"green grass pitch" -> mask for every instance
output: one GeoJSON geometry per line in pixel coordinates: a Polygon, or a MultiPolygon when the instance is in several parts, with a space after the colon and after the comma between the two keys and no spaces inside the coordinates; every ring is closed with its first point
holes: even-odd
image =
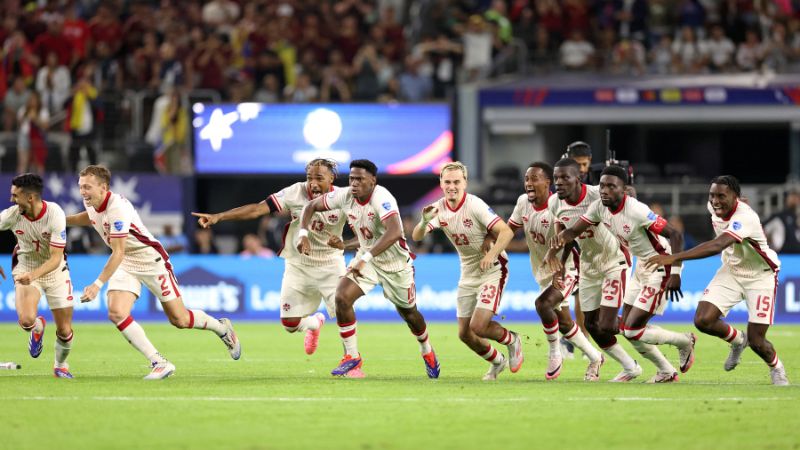
{"type": "MultiPolygon", "coordinates": [[[[304,355],[302,334],[289,335],[276,323],[235,323],[244,349],[241,361],[231,361],[223,345],[211,332],[175,329],[164,323],[143,323],[153,343],[178,367],[174,377],[150,383],[141,379],[148,371],[143,358],[127,344],[111,324],[75,324],[75,345],[69,361],[76,380],[61,380],[51,377],[54,329],[49,322],[43,354],[35,361],[27,355],[27,335],[11,324],[0,325],[0,360],[22,363],[22,371],[0,371],[0,449],[92,449],[96,448],[229,449],[539,449],[800,449],[800,387],[771,387],[767,367],[748,349],[736,371],[725,373],[722,368],[728,346],[718,339],[699,335],[695,366],[674,385],[583,383],[585,360],[567,360],[559,380],[545,382],[546,346],[539,323],[506,323],[524,335],[525,364],[517,375],[505,371],[495,384],[480,381],[488,366],[458,341],[455,323],[432,323],[429,332],[443,369],[440,380],[427,380],[416,342],[402,323],[362,323],[358,329],[360,349],[365,359],[365,380],[335,379],[328,374],[340,358],[341,348],[334,325],[326,324],[315,356],[304,355]]],[[[769,335],[784,362],[790,381],[800,382],[800,326],[776,326],[769,335]]],[[[612,378],[620,368],[610,360],[601,373],[603,381],[612,378]]],[[[648,361],[641,361],[647,379],[656,371],[648,361]]],[[[667,354],[674,362],[678,352],[667,348],[667,354]]],[[[670,327],[688,330],[688,325],[670,327]]]]}

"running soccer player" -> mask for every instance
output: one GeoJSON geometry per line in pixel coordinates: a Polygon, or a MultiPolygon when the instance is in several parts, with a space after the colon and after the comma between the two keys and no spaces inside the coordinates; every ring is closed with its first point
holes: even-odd
{"type": "MultiPolygon", "coordinates": [[[[670,248],[681,249],[683,245],[683,235],[668,224],[666,220],[652,212],[647,206],[635,199],[627,196],[624,189],[628,181],[626,170],[618,166],[608,166],[602,172],[599,186],[600,200],[592,203],[585,214],[569,229],[558,234],[555,246],[567,244],[592,227],[596,229],[606,228],[642,262],[657,254],[667,254],[670,248]]],[[[648,270],[644,263],[638,264],[624,298],[623,333],[637,351],[656,365],[658,372],[648,381],[652,383],[664,383],[678,381],[678,372],[655,345],[670,344],[678,348],[681,372],[686,373],[693,365],[695,337],[693,333],[678,333],[647,324],[655,314],[662,315],[667,303],[663,301],[665,292],[671,300],[678,300],[682,295],[681,291],[680,266],[668,266],[655,270],[648,270]]]]}
{"type": "Polygon", "coordinates": [[[149,340],[143,329],[130,315],[134,303],[140,295],[142,282],[158,298],[171,324],[178,328],[193,328],[213,331],[220,337],[234,360],[238,360],[241,353],[241,346],[229,319],[217,320],[201,310],[187,310],[184,305],[168,255],[162,246],[145,227],[133,206],[127,199],[109,190],[111,177],[110,171],[103,166],[91,165],[80,171],[79,189],[87,211],[66,217],[67,226],[92,226],[111,250],[111,255],[95,281],[84,289],[81,302],[93,301],[104,284],[108,283],[108,302],[109,318],[131,345],[149,359],[152,370],[144,379],[162,379],[174,374],[175,366],[160,354],[149,340]]]}
{"type": "Polygon", "coordinates": [[[425,320],[416,307],[416,294],[412,261],[414,257],[407,246],[402,227],[396,200],[387,189],[377,184],[377,168],[373,162],[365,159],[358,159],[350,162],[349,189],[337,189],[313,200],[303,208],[298,234],[297,251],[308,256],[312,249],[308,229],[316,212],[342,210],[347,216],[349,224],[357,236],[359,244],[359,250],[349,264],[346,276],[341,279],[335,293],[336,317],[345,353],[340,363],[331,373],[336,376],[363,377],[361,356],[358,350],[356,316],[353,307],[356,300],[369,292],[378,284],[382,286],[385,297],[394,304],[399,314],[405,321],[419,343],[427,374],[431,378],[438,378],[440,369],[439,363],[429,341],[425,320]]]}
{"type": "Polygon", "coordinates": [[[342,212],[335,210],[315,213],[310,226],[310,238],[311,250],[309,255],[299,253],[292,243],[296,241],[302,208],[312,200],[336,189],[333,184],[337,174],[336,161],[320,158],[311,161],[306,166],[306,181],[293,184],[269,196],[261,202],[242,206],[216,214],[194,213],[201,227],[208,228],[219,222],[229,220],[251,220],[270,213],[289,213],[291,218],[284,231],[282,248],[277,254],[286,260],[281,290],[282,305],[280,315],[282,324],[288,333],[305,332],[304,347],[307,354],[311,355],[317,350],[321,326],[325,324],[325,316],[317,311],[323,299],[330,318],[335,317],[335,292],[340,278],[346,274],[343,249],[331,245],[333,237],[337,237],[336,243],[342,242],[340,238],[346,218],[342,212]]]}
{"type": "Polygon", "coordinates": [[[525,193],[519,197],[508,223],[513,231],[523,229],[529,250],[533,274],[541,290],[541,295],[535,300],[536,309],[544,327],[545,336],[549,344],[549,361],[553,361],[556,366],[547,368],[545,379],[554,379],[560,376],[563,357],[558,340],[558,331],[571,343],[586,354],[590,362],[585,375],[586,381],[598,381],[599,371],[604,361],[602,354],[592,346],[580,328],[570,315],[568,297],[577,286],[579,281],[579,251],[573,247],[556,256],[562,258],[563,272],[555,274],[543,264],[549,249],[549,242],[556,233],[556,220],[548,209],[549,200],[552,195],[550,188],[553,178],[553,169],[549,164],[541,162],[533,162],[526,171],[524,181],[525,193]]]}
{"type": "MultiPolygon", "coordinates": [[[[585,315],[585,324],[588,332],[603,351],[622,366],[622,371],[613,378],[611,382],[628,382],[641,375],[642,369],[617,341],[616,335],[619,331],[618,313],[625,294],[626,276],[630,266],[630,257],[627,251],[605,227],[588,227],[585,231],[576,235],[575,240],[580,247],[578,287],[581,293],[578,300],[585,315]]],[[[600,196],[598,187],[587,185],[580,181],[579,164],[572,159],[565,158],[556,162],[554,172],[556,196],[551,196],[548,203],[548,209],[556,221],[556,235],[551,240],[551,250],[544,258],[556,270],[561,270],[561,265],[552,249],[557,241],[558,234],[574,223],[580,222],[580,218],[600,196]]],[[[559,353],[552,351],[547,373],[554,373],[563,364],[559,353]]],[[[557,325],[554,321],[545,326],[545,332],[555,333],[557,325]]],[[[548,303],[542,306],[556,306],[548,303]]]]}
{"type": "Polygon", "coordinates": [[[743,351],[748,346],[770,366],[771,381],[775,385],[789,385],[785,369],[771,342],[766,339],[766,334],[773,320],[780,262],[775,252],[769,248],[758,214],[748,205],[740,200],[741,190],[737,179],[729,174],[713,178],[710,189],[708,207],[716,238],[688,250],[670,255],[654,255],[647,260],[648,267],[667,266],[683,261],[702,258],[721,253],[722,265],[706,289],[698,305],[694,319],[695,326],[702,332],[723,339],[731,344],[730,354],[724,364],[725,371],[731,371],[738,365],[743,351]],[[749,314],[747,331],[743,332],[726,323],[723,319],[734,306],[745,300],[749,314]]]}
{"type": "Polygon", "coordinates": [[[414,228],[412,238],[416,241],[421,241],[427,233],[436,229],[442,229],[457,251],[460,259],[460,278],[458,283],[457,306],[458,335],[461,341],[477,354],[491,364],[482,380],[493,381],[508,366],[513,374],[520,369],[524,359],[521,341],[517,333],[503,327],[493,319],[500,304],[502,293],[508,277],[508,259],[504,250],[513,237],[513,233],[506,223],[480,198],[467,192],[468,169],[461,162],[452,162],[443,166],[440,172],[440,186],[445,196],[422,209],[422,219],[414,228]],[[489,344],[487,338],[507,346],[509,354],[508,359],[489,344]],[[482,251],[484,238],[489,232],[496,238],[496,243],[486,252],[482,251]]]}
{"type": "MultiPolygon", "coordinates": [[[[72,327],[73,305],[72,285],[64,251],[66,244],[66,223],[65,214],[59,204],[42,200],[43,180],[39,175],[28,173],[17,176],[12,180],[11,201],[14,205],[0,212],[0,230],[13,230],[17,243],[12,256],[12,273],[15,283],[16,310],[21,328],[30,333],[29,354],[36,359],[42,352],[46,320],[41,316],[37,316],[37,306],[42,295],[46,298],[56,324],[54,376],[58,378],[73,378],[66,360],[72,347],[73,333],[72,327]]],[[[0,274],[5,280],[5,275],[0,267],[0,274]]]]}

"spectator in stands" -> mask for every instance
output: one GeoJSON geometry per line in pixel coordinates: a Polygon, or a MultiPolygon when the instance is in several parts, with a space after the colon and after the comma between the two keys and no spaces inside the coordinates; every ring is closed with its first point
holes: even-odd
{"type": "Polygon", "coordinates": [[[162,92],[166,92],[173,88],[182,88],[185,83],[185,77],[183,64],[176,55],[176,48],[171,42],[163,42],[159,49],[159,57],[154,71],[158,77],[154,80],[153,87],[157,87],[162,92]]]}
{"type": "Polygon", "coordinates": [[[211,0],[204,5],[202,9],[202,21],[208,26],[223,31],[228,31],[238,19],[241,11],[238,3],[230,0],[211,0]]]}
{"type": "Polygon", "coordinates": [[[672,40],[668,34],[664,34],[658,38],[657,44],[649,51],[650,72],[662,75],[672,73],[673,69],[672,40]]]}
{"type": "Polygon", "coordinates": [[[316,86],[313,85],[308,74],[302,73],[297,78],[295,86],[286,86],[284,93],[284,97],[288,102],[295,103],[304,103],[315,102],[319,97],[319,91],[316,86]]]}
{"type": "Polygon", "coordinates": [[[777,252],[786,253],[800,253],[800,189],[795,188],[787,192],[784,204],[784,209],[764,221],[764,231],[769,242],[769,246],[777,252]]]}
{"type": "Polygon", "coordinates": [[[693,30],[694,34],[700,34],[704,33],[706,14],[705,8],[699,0],[682,0],[678,7],[678,25],[681,27],[687,27],[693,30]]]}
{"type": "MultiPolygon", "coordinates": [[[[709,70],[713,73],[722,73],[727,72],[734,66],[734,56],[736,49],[734,44],[725,34],[723,26],[716,24],[711,27],[710,38],[704,43],[708,53],[709,70]]],[[[686,248],[692,248],[687,246],[686,248]]]]}
{"type": "Polygon", "coordinates": [[[230,61],[230,51],[225,47],[227,39],[224,35],[215,32],[208,35],[201,47],[197,49],[193,59],[194,73],[197,78],[196,87],[203,89],[214,90],[222,95],[225,89],[225,71],[230,61]]]}
{"type": "Polygon", "coordinates": [[[695,29],[688,25],[681,28],[680,36],[672,43],[673,63],[673,70],[677,73],[686,73],[691,74],[700,73],[704,71],[707,65],[707,50],[704,43],[698,40],[696,36],[695,29]]]}
{"type": "Polygon", "coordinates": [[[351,64],[356,54],[361,47],[361,38],[358,27],[358,22],[355,16],[349,15],[342,20],[338,33],[334,40],[334,45],[338,50],[342,52],[343,59],[347,64],[351,64]]]}
{"type": "Polygon", "coordinates": [[[736,55],[736,61],[740,70],[747,71],[754,71],[759,69],[764,57],[764,49],[759,39],[758,33],[754,30],[747,30],[745,36],[745,41],[739,44],[736,55]]]}
{"type": "Polygon", "coordinates": [[[538,25],[546,29],[551,38],[555,40],[559,40],[563,38],[564,34],[563,29],[563,12],[559,2],[556,0],[536,0],[535,3],[536,15],[538,18],[538,25]]]}
{"type": "Polygon", "coordinates": [[[506,44],[510,43],[513,36],[513,32],[512,25],[507,16],[507,6],[505,0],[492,0],[490,8],[483,14],[486,20],[495,24],[497,32],[497,37],[502,43],[506,44]]]}
{"type": "Polygon", "coordinates": [[[21,76],[16,76],[13,80],[11,87],[7,92],[3,100],[3,127],[4,131],[14,131],[18,125],[17,115],[20,110],[26,105],[32,92],[26,86],[25,79],[21,76]]]}
{"type": "Polygon", "coordinates": [[[120,92],[123,88],[124,76],[124,72],[116,57],[111,54],[111,50],[107,43],[101,42],[95,47],[96,57],[95,71],[93,77],[93,81],[100,91],[115,91],[120,92]]]}
{"type": "Polygon", "coordinates": [[[17,173],[25,173],[30,171],[42,175],[44,171],[47,155],[46,131],[49,125],[50,114],[43,104],[39,92],[33,92],[29,97],[26,105],[19,110],[18,117],[19,126],[17,152],[17,173]]]}
{"type": "Polygon", "coordinates": [[[69,70],[66,66],[60,65],[58,55],[54,52],[49,52],[46,57],[46,65],[39,69],[36,80],[36,90],[40,94],[42,102],[51,115],[53,115],[63,111],[65,101],[70,96],[71,80],[69,70]]]}
{"type": "Polygon", "coordinates": [[[380,81],[379,77],[386,63],[378,53],[375,44],[371,42],[367,42],[359,50],[353,61],[354,85],[354,99],[358,101],[363,101],[374,102],[378,97],[381,91],[380,81]]]}
{"type": "Polygon", "coordinates": [[[466,73],[466,81],[473,81],[487,77],[491,69],[493,42],[494,38],[489,28],[482,17],[477,15],[473,15],[469,19],[466,29],[462,35],[462,44],[464,51],[463,67],[466,73]]]}
{"type": "Polygon", "coordinates": [[[218,254],[219,251],[214,241],[213,232],[211,228],[196,228],[194,235],[194,253],[201,254],[218,254]]]}
{"type": "Polygon", "coordinates": [[[559,49],[561,65],[568,70],[579,71],[586,70],[591,68],[595,51],[594,45],[587,41],[581,31],[575,29],[571,34],[568,40],[564,41],[559,49]]]}
{"type": "Polygon", "coordinates": [[[590,9],[586,0],[563,0],[563,30],[566,35],[568,35],[577,30],[587,36],[590,32],[590,18],[589,20],[590,9]]]}
{"type": "Polygon", "coordinates": [[[276,53],[271,50],[264,50],[257,56],[253,73],[256,80],[263,80],[265,76],[272,75],[277,78],[279,90],[282,92],[286,85],[286,78],[283,64],[276,53]]]}
{"type": "Polygon", "coordinates": [[[345,102],[349,101],[352,97],[349,85],[352,77],[352,66],[346,63],[342,52],[334,49],[329,56],[330,60],[328,66],[323,69],[323,77],[320,89],[320,100],[324,102],[332,101],[345,102]]]}
{"type": "Polygon", "coordinates": [[[159,58],[159,46],[157,34],[154,32],[148,32],[143,35],[142,43],[129,58],[128,63],[130,77],[128,79],[128,84],[137,89],[144,89],[158,87],[158,73],[156,69],[159,58]]]}
{"type": "Polygon", "coordinates": [[[772,27],[770,34],[764,43],[764,60],[763,65],[764,69],[774,72],[785,72],[792,54],[791,46],[786,34],[786,27],[783,23],[777,22],[772,27]]]}
{"type": "Polygon", "coordinates": [[[168,254],[187,253],[189,245],[187,237],[182,233],[176,233],[172,224],[168,223],[163,226],[163,233],[157,237],[158,241],[161,243],[168,254]]]}
{"type": "Polygon", "coordinates": [[[264,246],[256,234],[249,233],[244,236],[242,240],[242,246],[243,250],[240,252],[240,256],[248,257],[275,258],[275,253],[270,249],[264,246]]]}
{"type": "Polygon", "coordinates": [[[420,43],[415,47],[414,52],[417,55],[428,60],[432,66],[433,88],[433,97],[439,99],[451,96],[455,87],[456,79],[456,70],[463,50],[461,45],[450,40],[445,33],[439,33],[435,39],[430,39],[420,43]]]}
{"type": "Polygon", "coordinates": [[[558,46],[546,29],[542,27],[538,27],[535,32],[535,42],[533,47],[529,49],[530,59],[533,65],[534,72],[549,72],[557,66],[557,62],[558,46]]]}
{"type": "Polygon", "coordinates": [[[63,26],[63,22],[61,18],[50,21],[46,32],[38,35],[33,42],[33,49],[40,61],[45,61],[47,57],[50,53],[56,53],[59,66],[70,66],[73,62],[73,50],[71,45],[62,32],[63,26]]]}
{"type": "Polygon", "coordinates": [[[175,174],[183,174],[188,172],[189,148],[189,110],[183,105],[178,89],[173,89],[167,94],[168,102],[161,117],[161,134],[160,139],[156,146],[155,157],[155,167],[160,173],[175,174]]]}
{"type": "Polygon", "coordinates": [[[254,98],[255,101],[261,103],[278,103],[282,101],[281,93],[279,87],[277,78],[272,74],[268,74],[263,77],[261,86],[256,90],[254,98]]]}
{"type": "Polygon", "coordinates": [[[640,75],[644,73],[646,68],[646,51],[643,45],[639,41],[623,38],[615,45],[612,56],[612,65],[611,70],[615,73],[633,75],[640,75]]]}
{"type": "Polygon", "coordinates": [[[421,59],[413,55],[406,56],[405,70],[399,75],[398,79],[400,86],[400,99],[407,102],[419,102],[427,100],[432,95],[433,89],[432,79],[419,73],[419,67],[421,63],[421,59]]]}
{"type": "Polygon", "coordinates": [[[664,36],[670,36],[673,31],[673,19],[676,14],[675,8],[677,7],[675,0],[649,0],[648,5],[648,10],[649,38],[652,46],[664,36]]]}
{"type": "Polygon", "coordinates": [[[71,134],[70,155],[70,169],[76,173],[83,166],[97,163],[97,154],[95,148],[95,110],[93,104],[98,95],[97,89],[93,84],[94,67],[90,64],[86,64],[79,69],[79,76],[73,86],[71,100],[69,100],[69,110],[67,126],[71,134]],[[88,159],[88,164],[82,164],[82,159],[88,159]],[[83,158],[82,151],[86,152],[86,158],[83,158]]]}
{"type": "Polygon", "coordinates": [[[647,0],[627,0],[625,1],[617,1],[615,17],[618,22],[617,29],[617,34],[623,38],[629,38],[638,41],[642,41],[648,37],[648,30],[647,26],[649,10],[647,0]]]}
{"type": "Polygon", "coordinates": [[[21,78],[24,82],[26,86],[32,83],[36,68],[39,64],[39,59],[34,52],[25,35],[22,31],[17,30],[10,35],[3,44],[2,53],[2,71],[7,79],[16,78],[21,78]]]}
{"type": "Polygon", "coordinates": [[[100,2],[94,16],[89,22],[92,42],[96,45],[101,42],[107,43],[113,55],[120,49],[123,35],[122,28],[116,15],[108,4],[100,2]]]}

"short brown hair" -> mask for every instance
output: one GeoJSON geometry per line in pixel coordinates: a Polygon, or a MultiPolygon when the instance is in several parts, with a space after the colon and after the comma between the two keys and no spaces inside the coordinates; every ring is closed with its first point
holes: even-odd
{"type": "Polygon", "coordinates": [[[109,170],[105,167],[101,165],[89,165],[81,171],[79,175],[83,177],[84,176],[92,175],[96,177],[97,180],[110,186],[111,174],[109,170]]]}

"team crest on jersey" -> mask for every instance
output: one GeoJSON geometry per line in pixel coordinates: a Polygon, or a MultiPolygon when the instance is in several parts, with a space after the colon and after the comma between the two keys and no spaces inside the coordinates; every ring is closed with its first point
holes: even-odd
{"type": "Polygon", "coordinates": [[[282,305],[282,309],[285,311],[289,311],[289,310],[291,307],[291,305],[287,303],[285,303],[282,305]]]}
{"type": "Polygon", "coordinates": [[[121,221],[115,221],[114,223],[114,227],[117,231],[121,231],[123,227],[124,223],[121,221]]]}
{"type": "Polygon", "coordinates": [[[384,202],[383,204],[382,202],[382,207],[387,211],[389,211],[391,208],[391,203],[389,202],[384,202]]]}
{"type": "Polygon", "coordinates": [[[19,235],[23,235],[24,233],[24,231],[22,230],[15,230],[15,233],[19,235]]]}
{"type": "Polygon", "coordinates": [[[439,223],[440,227],[447,227],[448,225],[448,223],[444,221],[441,221],[440,219],[439,223]]]}
{"type": "Polygon", "coordinates": [[[374,220],[375,216],[374,212],[371,211],[367,213],[368,220],[374,220]]]}
{"type": "Polygon", "coordinates": [[[631,232],[631,228],[628,224],[624,224],[623,227],[623,231],[627,234],[629,234],[631,232]]]}
{"type": "Polygon", "coordinates": [[[42,234],[43,240],[48,241],[49,241],[51,237],[51,233],[47,232],[43,232],[42,234]]]}
{"type": "Polygon", "coordinates": [[[742,224],[740,222],[736,221],[735,220],[732,224],[732,226],[733,230],[737,231],[741,229],[742,228],[742,224]]]}
{"type": "Polygon", "coordinates": [[[656,220],[658,216],[652,211],[650,211],[647,216],[648,219],[652,221],[656,220]]]}
{"type": "Polygon", "coordinates": [[[543,227],[545,228],[549,228],[550,224],[550,222],[545,218],[543,218],[540,222],[543,227]]]}
{"type": "Polygon", "coordinates": [[[524,223],[527,223],[529,220],[528,216],[523,216],[522,219],[524,223]]]}
{"type": "Polygon", "coordinates": [[[473,222],[471,219],[465,218],[463,221],[463,226],[467,228],[471,228],[473,226],[473,222]]]}
{"type": "Polygon", "coordinates": [[[328,220],[331,222],[338,222],[339,218],[337,214],[331,214],[329,215],[328,216],[328,220]]]}
{"type": "Polygon", "coordinates": [[[66,240],[66,230],[62,230],[62,232],[60,234],[62,240],[66,240]]]}
{"type": "Polygon", "coordinates": [[[564,222],[566,222],[570,221],[570,218],[566,216],[565,216],[560,219],[564,222]]]}

